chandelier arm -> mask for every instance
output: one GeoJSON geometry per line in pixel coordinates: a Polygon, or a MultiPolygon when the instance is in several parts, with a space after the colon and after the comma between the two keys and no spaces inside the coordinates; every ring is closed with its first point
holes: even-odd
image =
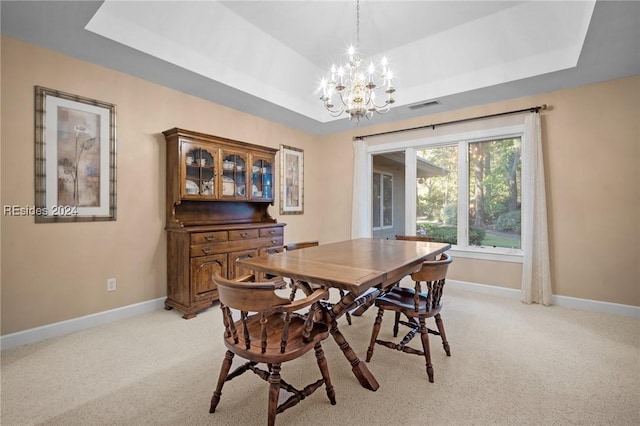
{"type": "Polygon", "coordinates": [[[378,105],[374,102],[372,101],[371,103],[375,109],[376,110],[389,110],[392,102],[389,102],[388,98],[383,105],[378,105]]]}
{"type": "Polygon", "coordinates": [[[347,109],[345,108],[349,105],[347,101],[345,101],[344,95],[347,91],[348,90],[344,90],[339,92],[340,101],[342,104],[342,109],[343,111],[347,109]]]}
{"type": "Polygon", "coordinates": [[[340,115],[344,112],[344,107],[342,107],[335,109],[331,109],[327,103],[325,103],[325,107],[330,114],[331,116],[336,117],[340,115]]]}
{"type": "Polygon", "coordinates": [[[372,98],[372,94],[375,93],[371,90],[365,90],[365,93],[363,101],[363,105],[367,106],[370,104],[374,106],[375,108],[375,103],[372,98]]]}

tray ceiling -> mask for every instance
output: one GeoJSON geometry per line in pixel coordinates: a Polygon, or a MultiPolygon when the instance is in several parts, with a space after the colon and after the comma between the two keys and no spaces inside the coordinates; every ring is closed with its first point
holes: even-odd
{"type": "MultiPolygon", "coordinates": [[[[346,45],[355,41],[355,1],[117,1],[96,2],[2,2],[2,32],[159,83],[228,106],[316,134],[327,133],[354,127],[356,123],[330,117],[318,99],[317,85],[333,63],[344,62],[346,45]],[[58,18],[57,26],[47,21],[58,18]]],[[[396,77],[396,103],[388,115],[375,117],[372,123],[434,113],[493,101],[535,94],[639,73],[640,7],[632,2],[554,1],[361,1],[360,18],[362,56],[373,59],[385,54],[390,58],[396,77]],[[408,108],[435,99],[441,103],[422,109],[408,108]]]]}

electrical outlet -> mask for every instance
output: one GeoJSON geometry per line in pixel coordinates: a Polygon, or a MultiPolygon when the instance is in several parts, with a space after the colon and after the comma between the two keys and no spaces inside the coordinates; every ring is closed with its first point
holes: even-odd
{"type": "Polygon", "coordinates": [[[107,291],[115,291],[117,287],[116,284],[116,278],[110,278],[108,279],[107,280],[107,291]]]}

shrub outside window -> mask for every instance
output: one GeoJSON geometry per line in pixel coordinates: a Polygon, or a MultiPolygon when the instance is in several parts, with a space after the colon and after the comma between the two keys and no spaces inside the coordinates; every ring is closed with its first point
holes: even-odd
{"type": "Polygon", "coordinates": [[[496,251],[519,251],[521,247],[520,219],[521,215],[521,137],[513,137],[503,139],[476,141],[462,141],[451,144],[417,149],[416,153],[418,157],[447,171],[441,176],[432,176],[425,179],[418,179],[417,188],[417,216],[416,230],[418,235],[432,236],[436,242],[446,242],[461,248],[469,247],[497,249],[496,251]]]}

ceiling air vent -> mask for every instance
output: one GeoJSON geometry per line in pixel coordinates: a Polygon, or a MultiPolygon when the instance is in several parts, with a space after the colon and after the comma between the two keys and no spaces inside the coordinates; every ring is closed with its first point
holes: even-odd
{"type": "Polygon", "coordinates": [[[407,108],[414,110],[423,108],[428,107],[439,105],[441,103],[437,100],[433,100],[425,102],[411,105],[407,108]]]}

